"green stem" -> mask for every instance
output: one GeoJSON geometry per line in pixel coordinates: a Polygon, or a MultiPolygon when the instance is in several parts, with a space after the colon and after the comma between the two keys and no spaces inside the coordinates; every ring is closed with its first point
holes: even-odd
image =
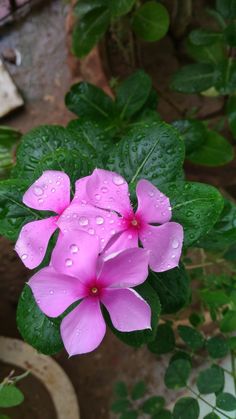
{"type": "Polygon", "coordinates": [[[211,403],[204,399],[201,395],[194,391],[191,387],[187,386],[186,386],[189,391],[193,394],[199,399],[206,404],[213,410],[219,413],[224,416],[224,417],[228,419],[232,419],[232,418],[221,411],[216,407],[211,404],[211,403]]]}

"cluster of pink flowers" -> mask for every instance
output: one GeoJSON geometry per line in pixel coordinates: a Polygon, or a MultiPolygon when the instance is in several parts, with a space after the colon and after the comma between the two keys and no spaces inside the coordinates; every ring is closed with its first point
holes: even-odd
{"type": "Polygon", "coordinates": [[[114,327],[121,332],[127,332],[151,328],[151,312],[149,304],[132,288],[146,281],[148,274],[148,265],[154,272],[163,272],[178,266],[183,242],[183,229],[180,224],[170,221],[172,214],[169,199],[147,180],[140,180],[137,185],[137,211],[133,209],[129,196],[128,184],[123,177],[116,173],[95,168],[92,174],[77,181],[74,196],[70,203],[70,179],[63,171],[46,171],[25,193],[23,199],[24,204],[31,208],[43,211],[53,211],[55,215],[26,224],[22,229],[15,247],[24,264],[31,269],[36,267],[43,261],[49,241],[54,232],[59,229],[58,239],[52,254],[49,266],[40,270],[30,279],[29,284],[39,307],[47,316],[56,317],[60,315],[75,302],[80,302],[61,322],[61,335],[66,349],[70,356],[90,352],[98,346],[104,337],[106,327],[101,308],[101,303],[107,309],[114,327]]]}

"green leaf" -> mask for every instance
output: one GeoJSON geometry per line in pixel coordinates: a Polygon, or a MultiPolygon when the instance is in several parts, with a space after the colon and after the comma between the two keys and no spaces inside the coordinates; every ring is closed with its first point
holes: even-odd
{"type": "Polygon", "coordinates": [[[10,417],[9,416],[0,414],[0,419],[10,419],[10,417]]]}
{"type": "Polygon", "coordinates": [[[136,0],[108,0],[109,6],[113,17],[114,16],[121,16],[126,14],[131,10],[134,5],[136,0]]]}
{"type": "Polygon", "coordinates": [[[157,413],[153,415],[152,414],[152,419],[172,419],[172,415],[171,412],[165,409],[161,410],[157,413]]]}
{"type": "Polygon", "coordinates": [[[16,387],[13,385],[10,384],[6,385],[0,386],[0,407],[3,408],[7,408],[19,405],[24,401],[24,396],[22,392],[16,387]]]}
{"type": "Polygon", "coordinates": [[[113,412],[118,413],[122,413],[126,411],[131,405],[129,401],[126,399],[119,399],[121,400],[117,400],[112,404],[111,409],[113,412]]]}
{"type": "Polygon", "coordinates": [[[232,19],[236,18],[236,5],[235,0],[216,0],[216,8],[219,13],[225,18],[228,19],[232,19]]]}
{"type": "Polygon", "coordinates": [[[228,246],[233,245],[236,241],[236,227],[235,223],[236,215],[236,206],[230,200],[224,199],[224,207],[221,214],[219,219],[209,233],[198,242],[198,247],[202,247],[206,249],[213,250],[221,250],[228,246]]]}
{"type": "Polygon", "coordinates": [[[234,337],[230,337],[228,340],[228,343],[229,349],[234,351],[235,349],[236,351],[236,336],[232,336],[234,337]]]}
{"type": "Polygon", "coordinates": [[[96,165],[90,160],[83,158],[80,153],[76,150],[71,150],[59,149],[45,156],[38,164],[35,171],[35,177],[40,177],[45,170],[61,170],[69,175],[72,188],[74,187],[75,181],[82,177],[90,175],[93,170],[95,169],[96,165]]]}
{"type": "Polygon", "coordinates": [[[206,304],[212,307],[219,307],[227,304],[230,302],[230,298],[226,295],[224,291],[220,290],[213,291],[211,290],[201,290],[200,292],[201,298],[205,304],[206,304]]]}
{"type": "Polygon", "coordinates": [[[72,49],[74,54],[81,58],[88,54],[94,46],[95,46],[105,33],[109,25],[110,19],[110,10],[106,7],[100,7],[92,10],[84,15],[76,24],[74,28],[72,39],[72,49]]]}
{"type": "Polygon", "coordinates": [[[45,316],[39,309],[35,301],[29,286],[25,285],[18,303],[17,314],[17,324],[19,331],[26,342],[31,345],[40,352],[49,355],[55,354],[61,350],[63,346],[60,334],[60,318],[54,319],[45,316]]]}
{"type": "Polygon", "coordinates": [[[84,117],[89,120],[100,121],[109,121],[114,117],[116,110],[115,104],[111,98],[103,92],[103,90],[89,83],[81,82],[80,83],[74,84],[66,95],[65,99],[65,103],[69,110],[74,113],[80,117],[84,117]]]}
{"type": "Polygon", "coordinates": [[[216,393],[220,391],[224,388],[224,372],[222,368],[218,366],[214,365],[210,368],[208,368],[200,372],[197,378],[197,387],[200,393],[203,394],[207,394],[216,393]]]}
{"type": "Polygon", "coordinates": [[[221,409],[225,411],[235,411],[236,409],[236,400],[235,396],[229,393],[221,393],[217,395],[216,402],[216,406],[221,409]]]}
{"type": "Polygon", "coordinates": [[[226,339],[222,336],[216,336],[207,340],[206,344],[206,348],[210,356],[215,359],[222,358],[223,358],[228,354],[229,350],[228,344],[226,339]]]}
{"type": "Polygon", "coordinates": [[[128,395],[127,387],[125,383],[121,381],[117,382],[116,382],[114,386],[114,391],[117,397],[122,398],[126,398],[128,395]]]}
{"type": "Polygon", "coordinates": [[[192,327],[186,326],[180,325],[182,326],[178,326],[178,331],[181,338],[186,344],[186,345],[190,347],[192,351],[195,351],[200,349],[204,346],[205,340],[201,333],[192,327]]]}
{"type": "Polygon", "coordinates": [[[211,87],[215,85],[216,75],[215,68],[212,64],[202,63],[200,64],[193,64],[182,67],[172,78],[171,87],[174,90],[183,93],[198,93],[206,90],[211,87]]]}
{"type": "Polygon", "coordinates": [[[157,294],[151,286],[151,285],[146,282],[145,283],[135,288],[138,294],[140,294],[143,299],[148,303],[151,308],[152,314],[151,325],[152,329],[149,329],[131,332],[124,333],[119,331],[114,328],[110,319],[108,312],[104,309],[104,314],[107,322],[113,333],[122,341],[133,347],[139,347],[143,344],[147,344],[149,342],[153,340],[156,334],[157,326],[161,310],[160,302],[157,294]]]}
{"type": "Polygon", "coordinates": [[[219,63],[225,59],[226,55],[226,50],[225,46],[222,42],[218,42],[208,45],[195,45],[195,44],[191,42],[190,38],[188,38],[185,43],[186,49],[187,54],[194,60],[200,63],[211,64],[215,66],[218,62],[219,63]]]}
{"type": "Polygon", "coordinates": [[[160,299],[162,310],[162,314],[168,314],[175,313],[189,303],[191,292],[189,277],[185,269],[183,264],[180,264],[180,267],[161,273],[157,273],[150,271],[149,275],[148,280],[152,286],[156,291],[160,299]]]}
{"type": "Polygon", "coordinates": [[[222,39],[222,34],[219,32],[215,32],[205,29],[195,29],[197,30],[193,30],[189,35],[190,42],[195,45],[200,46],[204,46],[213,44],[217,42],[222,39]]]}
{"type": "Polygon", "coordinates": [[[228,45],[232,47],[236,47],[236,23],[234,22],[232,22],[225,28],[224,33],[225,40],[228,45]]]}
{"type": "Polygon", "coordinates": [[[201,325],[204,321],[204,316],[203,318],[202,314],[199,314],[195,312],[194,312],[192,313],[191,313],[189,317],[189,321],[193,327],[197,327],[201,325]]]}
{"type": "Polygon", "coordinates": [[[20,231],[23,225],[31,221],[36,220],[41,217],[39,211],[36,211],[27,207],[23,204],[22,199],[23,195],[28,188],[29,183],[21,179],[11,179],[9,180],[1,181],[0,184],[0,234],[4,236],[13,241],[17,240],[20,231]]]}
{"type": "Polygon", "coordinates": [[[197,400],[191,397],[186,397],[179,399],[176,403],[174,407],[173,414],[173,419],[197,419],[199,418],[200,410],[199,405],[197,400]]]}
{"type": "Polygon", "coordinates": [[[94,0],[90,1],[86,0],[78,0],[74,7],[73,12],[73,14],[77,17],[82,18],[87,14],[92,11],[103,6],[106,6],[108,2],[106,1],[108,0],[94,0]]]}
{"type": "Polygon", "coordinates": [[[216,414],[213,412],[210,413],[203,417],[205,418],[202,419],[220,419],[220,417],[216,414]]]}
{"type": "Polygon", "coordinates": [[[210,185],[192,182],[177,182],[167,184],[162,187],[162,192],[166,194],[170,199],[172,210],[172,220],[181,224],[184,229],[184,245],[189,246],[196,242],[200,237],[208,233],[217,221],[222,210],[224,202],[223,198],[217,189],[210,185]]]}
{"type": "Polygon", "coordinates": [[[171,126],[161,122],[157,122],[134,128],[127,133],[111,152],[108,160],[107,169],[115,171],[124,176],[127,181],[135,184],[140,179],[145,178],[152,182],[157,186],[164,182],[172,181],[182,168],[184,157],[184,145],[182,140],[177,131],[171,126]]]}
{"type": "Polygon", "coordinates": [[[191,365],[189,361],[184,359],[179,359],[170,363],[166,371],[164,380],[165,382],[166,387],[170,389],[177,389],[185,387],[189,378],[191,370],[191,365]]]}
{"type": "Polygon", "coordinates": [[[223,333],[227,333],[234,332],[236,329],[236,311],[232,310],[228,310],[224,316],[220,323],[220,329],[223,333]]]}
{"type": "Polygon", "coordinates": [[[4,126],[0,126],[0,178],[3,179],[8,177],[11,169],[14,163],[15,154],[16,146],[21,136],[21,133],[9,127],[4,126]]]}
{"type": "Polygon", "coordinates": [[[130,410],[124,413],[120,416],[120,419],[138,419],[138,414],[137,412],[133,410],[130,410]]]}
{"type": "Polygon", "coordinates": [[[59,149],[76,150],[82,155],[80,157],[89,158],[91,161],[97,157],[93,148],[88,144],[83,136],[76,132],[59,126],[39,126],[23,136],[17,153],[17,164],[12,172],[12,176],[13,176],[25,179],[29,178],[31,182],[35,179],[35,170],[39,162],[48,154],[54,153],[59,149]]]}
{"type": "Polygon", "coordinates": [[[200,121],[194,120],[177,120],[172,123],[173,126],[179,131],[182,136],[184,140],[186,152],[187,157],[191,152],[192,152],[201,147],[203,143],[204,145],[205,139],[206,129],[204,124],[200,121]]]}
{"type": "Polygon", "coordinates": [[[189,361],[190,364],[192,364],[191,354],[190,356],[187,352],[181,351],[176,351],[172,357],[171,358],[169,362],[171,363],[177,360],[182,359],[189,361]]]}
{"type": "Polygon", "coordinates": [[[154,1],[149,1],[137,9],[133,16],[132,28],[137,35],[144,40],[150,42],[157,41],[164,37],[168,31],[169,25],[169,15],[167,9],[161,4],[154,1]]]}
{"type": "Polygon", "coordinates": [[[227,102],[226,110],[229,126],[234,138],[236,138],[236,96],[230,96],[227,102]]]}
{"type": "Polygon", "coordinates": [[[148,345],[148,349],[152,352],[158,354],[162,354],[170,352],[175,348],[175,336],[171,326],[167,323],[166,324],[162,324],[158,326],[156,336],[154,341],[149,343],[148,345]]]}
{"type": "Polygon", "coordinates": [[[214,86],[218,90],[221,95],[226,95],[234,93],[236,90],[236,60],[232,58],[228,58],[230,59],[226,59],[217,66],[216,71],[216,78],[214,86]]]}
{"type": "Polygon", "coordinates": [[[133,400],[137,400],[141,398],[145,395],[147,389],[146,386],[145,382],[141,381],[137,383],[136,383],[132,390],[131,396],[133,400]]]}
{"type": "Polygon", "coordinates": [[[209,166],[220,166],[229,163],[234,157],[234,152],[233,148],[229,142],[222,136],[216,132],[208,130],[205,135],[205,140],[203,144],[190,154],[189,153],[187,159],[196,164],[204,165],[209,166]]]}
{"type": "Polygon", "coordinates": [[[142,408],[143,412],[144,412],[151,415],[152,414],[158,413],[161,409],[162,410],[165,404],[165,399],[161,396],[153,396],[144,401],[142,408]]]}
{"type": "Polygon", "coordinates": [[[152,82],[149,76],[142,70],[138,70],[130,76],[118,86],[116,93],[116,99],[117,107],[119,110],[121,119],[125,119],[129,118],[135,114],[136,112],[140,110],[147,100],[151,91],[152,82]]]}

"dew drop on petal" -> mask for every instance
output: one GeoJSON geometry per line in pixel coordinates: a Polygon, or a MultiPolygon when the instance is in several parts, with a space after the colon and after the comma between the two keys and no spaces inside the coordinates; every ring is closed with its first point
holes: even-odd
{"type": "Polygon", "coordinates": [[[131,240],[133,236],[130,234],[127,236],[129,237],[127,238],[131,240]]]}
{"type": "Polygon", "coordinates": [[[65,265],[68,267],[71,267],[73,265],[73,261],[71,259],[67,258],[65,261],[65,265]]]}
{"type": "Polygon", "coordinates": [[[120,185],[124,184],[124,179],[120,176],[114,176],[112,179],[114,184],[118,186],[120,186],[120,185]]]}
{"type": "Polygon", "coordinates": [[[152,197],[154,196],[154,193],[151,189],[148,193],[149,196],[152,197]]]}
{"type": "Polygon", "coordinates": [[[62,184],[61,183],[59,180],[55,183],[58,185],[62,184]]]}
{"type": "Polygon", "coordinates": [[[79,223],[81,226],[85,226],[88,225],[89,221],[86,217],[83,216],[79,218],[79,223]]]}
{"type": "Polygon", "coordinates": [[[33,189],[33,191],[36,196],[40,196],[43,195],[44,192],[42,188],[37,186],[36,185],[33,189]]]}
{"type": "Polygon", "coordinates": [[[92,228],[91,227],[88,231],[88,232],[90,235],[94,235],[95,234],[95,230],[92,228]]]}
{"type": "Polygon", "coordinates": [[[53,193],[55,193],[56,189],[54,188],[52,188],[51,191],[53,193]]]}
{"type": "Polygon", "coordinates": [[[97,216],[96,219],[96,224],[98,225],[102,225],[104,222],[104,218],[100,216],[97,216]]]}
{"type": "Polygon", "coordinates": [[[72,244],[70,247],[70,250],[72,254],[76,254],[77,253],[79,249],[77,245],[76,244],[72,244]]]}
{"type": "Polygon", "coordinates": [[[41,198],[39,198],[38,201],[39,204],[42,204],[43,203],[43,199],[41,198]]]}
{"type": "Polygon", "coordinates": [[[53,295],[55,293],[53,292],[55,291],[51,290],[49,291],[50,295],[53,295]]]}
{"type": "Polygon", "coordinates": [[[21,257],[22,260],[26,260],[28,257],[28,255],[27,254],[23,254],[21,257]]]}
{"type": "Polygon", "coordinates": [[[106,187],[102,187],[101,189],[102,193],[107,193],[108,192],[108,188],[106,187]]]}
{"type": "Polygon", "coordinates": [[[111,230],[111,234],[114,235],[115,234],[115,230],[111,230]]]}
{"type": "Polygon", "coordinates": [[[95,196],[96,200],[100,200],[101,196],[99,194],[95,194],[95,196]]]}
{"type": "Polygon", "coordinates": [[[172,246],[175,250],[176,249],[179,247],[179,240],[175,238],[174,238],[172,242],[172,246]]]}

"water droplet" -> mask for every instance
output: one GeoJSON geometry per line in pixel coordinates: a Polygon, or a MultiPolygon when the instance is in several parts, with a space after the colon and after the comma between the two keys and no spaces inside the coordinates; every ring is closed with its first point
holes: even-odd
{"type": "Polygon", "coordinates": [[[53,193],[55,193],[56,189],[54,188],[52,188],[51,191],[53,193]]]}
{"type": "Polygon", "coordinates": [[[79,249],[77,245],[76,244],[72,244],[70,247],[70,250],[72,254],[76,254],[77,253],[79,249]]]}
{"type": "Polygon", "coordinates": [[[179,240],[175,238],[174,238],[172,242],[172,246],[175,250],[176,249],[179,247],[179,240]]]}
{"type": "Polygon", "coordinates": [[[106,187],[102,187],[101,189],[102,193],[107,193],[108,192],[108,188],[106,187]]]}
{"type": "Polygon", "coordinates": [[[53,295],[55,293],[53,292],[55,291],[51,290],[49,291],[50,295],[53,295]]]}
{"type": "Polygon", "coordinates": [[[33,190],[33,191],[36,196],[40,196],[43,195],[43,191],[44,192],[42,188],[37,186],[35,186],[33,190]]]}
{"type": "Polygon", "coordinates": [[[42,204],[43,203],[43,199],[41,198],[39,198],[38,201],[39,204],[42,204]]]}
{"type": "Polygon", "coordinates": [[[104,218],[100,216],[96,217],[96,224],[98,225],[102,225],[104,222],[104,218]]]}
{"type": "Polygon", "coordinates": [[[124,184],[124,179],[120,176],[114,176],[112,179],[114,184],[118,186],[120,186],[120,185],[124,184]]]}
{"type": "Polygon", "coordinates": [[[95,234],[95,230],[92,228],[91,227],[88,231],[88,232],[90,235],[94,235],[95,234]]]}
{"type": "Polygon", "coordinates": [[[65,264],[67,267],[71,267],[73,265],[73,261],[72,260],[68,258],[68,259],[65,260],[65,264]]]}
{"type": "Polygon", "coordinates": [[[27,254],[23,254],[21,257],[22,260],[26,260],[28,257],[28,255],[27,254]]]}
{"type": "Polygon", "coordinates": [[[111,234],[114,235],[115,234],[115,230],[111,230],[111,234]]]}
{"type": "Polygon", "coordinates": [[[154,196],[154,191],[150,190],[148,193],[149,196],[152,197],[154,196]]]}
{"type": "Polygon", "coordinates": [[[61,183],[59,180],[55,183],[58,185],[62,184],[61,183]]]}
{"type": "Polygon", "coordinates": [[[131,240],[133,236],[130,234],[127,236],[129,237],[127,238],[131,240]]]}
{"type": "Polygon", "coordinates": [[[79,218],[79,224],[82,226],[87,226],[89,222],[89,221],[86,217],[82,216],[79,218]]]}
{"type": "Polygon", "coordinates": [[[100,200],[101,196],[99,194],[95,194],[95,196],[96,200],[100,200]]]}
{"type": "Polygon", "coordinates": [[[114,222],[114,220],[112,219],[108,222],[111,224],[115,223],[114,222]]]}

